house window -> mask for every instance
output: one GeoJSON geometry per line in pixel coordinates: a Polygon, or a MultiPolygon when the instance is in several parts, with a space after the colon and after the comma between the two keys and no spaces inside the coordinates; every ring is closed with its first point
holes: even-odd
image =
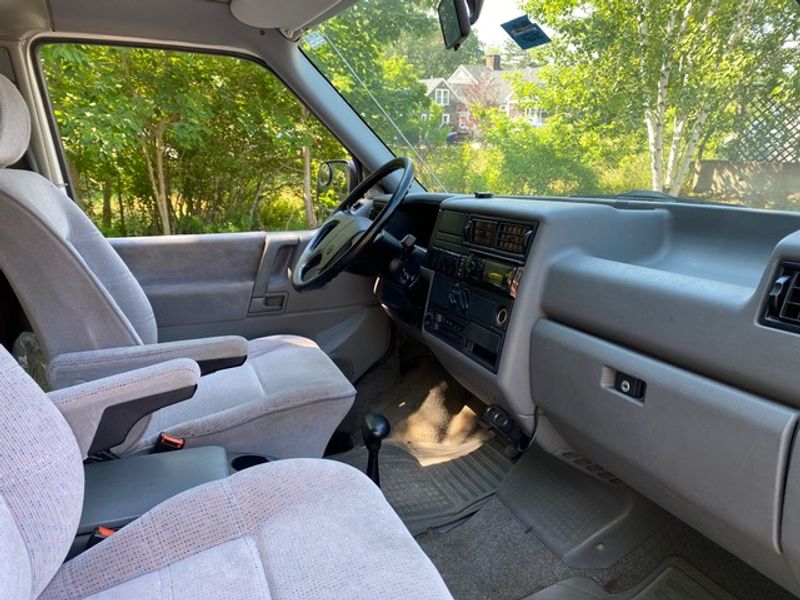
{"type": "Polygon", "coordinates": [[[446,125],[450,124],[451,120],[451,115],[447,113],[443,113],[445,114],[442,114],[442,125],[446,125]]]}
{"type": "Polygon", "coordinates": [[[542,127],[544,124],[544,120],[543,109],[536,107],[530,107],[524,109],[524,114],[527,120],[535,127],[542,127]]]}
{"type": "Polygon", "coordinates": [[[468,128],[469,122],[469,117],[470,113],[467,111],[460,111],[458,114],[458,125],[459,129],[464,130],[468,128]]]}
{"type": "Polygon", "coordinates": [[[450,91],[447,89],[435,89],[435,101],[437,105],[444,106],[450,106],[450,91]]]}

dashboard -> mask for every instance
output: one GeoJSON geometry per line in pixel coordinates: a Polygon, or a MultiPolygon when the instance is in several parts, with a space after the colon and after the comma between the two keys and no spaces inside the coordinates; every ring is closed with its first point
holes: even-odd
{"type": "Polygon", "coordinates": [[[497,371],[501,357],[505,334],[513,309],[520,282],[524,274],[527,253],[535,235],[538,223],[494,219],[486,216],[444,211],[439,216],[425,265],[435,273],[429,296],[424,322],[425,331],[449,344],[464,355],[493,372],[497,371]]]}
{"type": "Polygon", "coordinates": [[[800,444],[794,444],[800,419],[800,387],[795,360],[800,351],[800,215],[710,205],[629,201],[458,197],[434,198],[437,211],[426,213],[431,235],[419,237],[426,254],[412,329],[453,375],[487,405],[500,404],[527,434],[533,434],[540,412],[570,448],[604,466],[627,483],[790,590],[800,592],[800,516],[792,509],[800,500],[800,444]]]}

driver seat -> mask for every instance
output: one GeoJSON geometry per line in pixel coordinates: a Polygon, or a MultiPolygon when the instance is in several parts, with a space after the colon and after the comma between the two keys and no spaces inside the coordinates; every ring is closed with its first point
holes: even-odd
{"type": "Polygon", "coordinates": [[[156,320],[150,302],[134,276],[99,230],[64,192],[36,173],[5,168],[17,162],[28,149],[31,123],[27,105],[13,83],[0,74],[0,268],[8,278],[29,319],[49,365],[47,372],[48,384],[55,389],[178,358],[191,358],[219,369],[202,377],[193,398],[161,409],[137,423],[122,444],[112,449],[121,455],[151,448],[162,431],[186,439],[186,445],[222,445],[230,452],[252,453],[280,458],[321,456],[332,434],[354,402],[355,389],[325,353],[312,340],[290,335],[274,336],[248,341],[237,336],[159,343],[156,320]]]}

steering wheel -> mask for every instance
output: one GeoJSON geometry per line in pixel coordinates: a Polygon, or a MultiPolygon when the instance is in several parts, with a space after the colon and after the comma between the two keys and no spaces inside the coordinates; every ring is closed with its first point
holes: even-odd
{"type": "Polygon", "coordinates": [[[292,272],[292,284],[297,291],[308,291],[322,287],[358,259],[375,240],[402,202],[408,192],[414,177],[413,164],[409,158],[399,157],[386,163],[377,169],[352,190],[331,216],[322,224],[299,258],[292,272]],[[402,171],[399,183],[387,204],[374,219],[359,215],[352,208],[376,184],[395,171],[402,171]]]}

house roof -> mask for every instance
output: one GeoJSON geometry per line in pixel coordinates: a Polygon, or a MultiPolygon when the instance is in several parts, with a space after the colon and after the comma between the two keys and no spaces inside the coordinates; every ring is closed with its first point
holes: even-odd
{"type": "Polygon", "coordinates": [[[449,86],[460,99],[467,99],[476,92],[486,92],[495,103],[499,105],[509,101],[513,95],[513,89],[511,82],[514,78],[521,75],[522,79],[534,83],[539,83],[538,67],[527,67],[519,69],[508,69],[494,70],[484,65],[460,65],[446,81],[449,86]]]}
{"type": "Polygon", "coordinates": [[[437,88],[443,83],[447,85],[446,79],[440,77],[439,78],[435,78],[421,79],[420,82],[426,86],[426,95],[429,95],[437,88]]]}

